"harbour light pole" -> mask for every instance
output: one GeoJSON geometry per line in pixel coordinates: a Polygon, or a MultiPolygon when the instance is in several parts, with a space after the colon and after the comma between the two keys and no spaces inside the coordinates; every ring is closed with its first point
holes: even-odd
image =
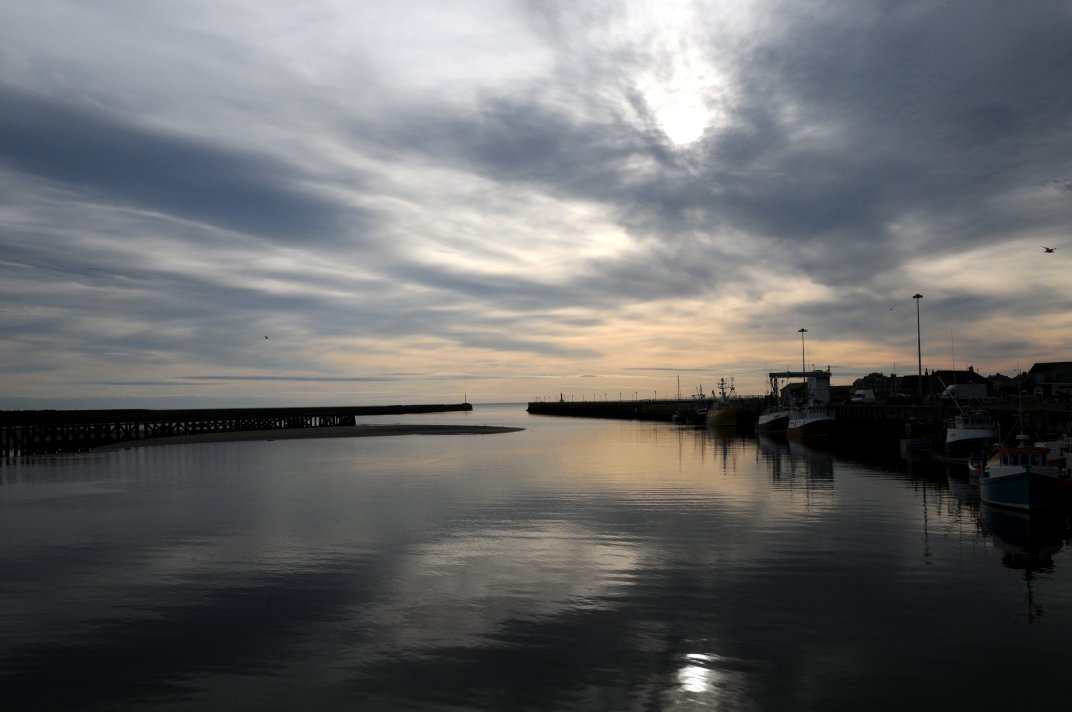
{"type": "Polygon", "coordinates": [[[917,346],[918,368],[918,395],[920,403],[922,403],[923,397],[923,386],[922,377],[921,354],[920,321],[919,300],[923,298],[922,294],[917,293],[913,297],[916,303],[917,317],[917,346]]]}
{"type": "Polygon", "coordinates": [[[804,339],[804,335],[809,330],[802,328],[797,331],[801,334],[802,348],[802,371],[806,371],[805,354],[804,339]]]}

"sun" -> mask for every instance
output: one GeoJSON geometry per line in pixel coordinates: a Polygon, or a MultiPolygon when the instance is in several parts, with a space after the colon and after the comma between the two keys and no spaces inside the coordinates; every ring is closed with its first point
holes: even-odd
{"type": "Polygon", "coordinates": [[[685,146],[693,143],[702,138],[708,126],[710,118],[708,110],[701,99],[696,96],[687,96],[676,98],[660,106],[653,107],[654,117],[660,129],[675,146],[685,146]]]}
{"type": "Polygon", "coordinates": [[[720,72],[696,50],[679,49],[674,53],[666,53],[658,64],[646,73],[637,84],[649,112],[649,119],[675,146],[686,146],[701,139],[713,123],[718,121],[724,98],[724,82],[720,72]]]}
{"type": "Polygon", "coordinates": [[[714,119],[714,113],[706,100],[709,89],[700,77],[688,77],[674,76],[667,82],[644,81],[640,87],[649,111],[649,118],[671,143],[679,147],[690,145],[703,137],[714,119]]]}

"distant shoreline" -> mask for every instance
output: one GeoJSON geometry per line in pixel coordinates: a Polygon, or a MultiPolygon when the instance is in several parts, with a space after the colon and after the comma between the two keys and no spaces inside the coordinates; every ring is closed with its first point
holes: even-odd
{"type": "Polygon", "coordinates": [[[403,424],[377,424],[373,425],[340,426],[205,433],[127,441],[109,444],[94,448],[93,452],[104,452],[139,447],[171,445],[213,443],[354,437],[369,437],[415,435],[470,435],[518,432],[525,429],[516,427],[478,425],[403,424]]]}

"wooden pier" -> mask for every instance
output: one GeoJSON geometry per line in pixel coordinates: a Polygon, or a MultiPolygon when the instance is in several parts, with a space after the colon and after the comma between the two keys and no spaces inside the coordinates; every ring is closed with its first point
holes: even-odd
{"type": "Polygon", "coordinates": [[[0,457],[88,451],[104,445],[156,438],[205,433],[342,426],[355,424],[355,418],[363,416],[413,414],[473,410],[470,403],[456,404],[325,407],[213,409],[155,410],[67,410],[0,411],[0,457]]]}

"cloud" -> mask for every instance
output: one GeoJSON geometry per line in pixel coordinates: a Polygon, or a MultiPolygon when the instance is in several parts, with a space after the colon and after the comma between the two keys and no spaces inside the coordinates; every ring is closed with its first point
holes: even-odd
{"type": "Polygon", "coordinates": [[[348,221],[361,222],[359,210],[344,211],[342,207],[300,188],[304,178],[300,171],[262,155],[250,155],[179,136],[170,136],[127,124],[97,111],[80,108],[0,86],[0,103],[12,108],[0,115],[0,155],[8,166],[27,174],[81,188],[91,195],[221,227],[253,233],[263,237],[296,241],[316,240],[335,234],[346,211],[348,221]]]}
{"type": "Polygon", "coordinates": [[[165,5],[20,8],[0,32],[5,60],[0,77],[0,221],[3,251],[0,324],[10,337],[0,352],[8,374],[32,373],[19,398],[80,383],[163,382],[185,373],[375,379],[388,372],[469,374],[471,363],[499,363],[491,376],[589,372],[619,377],[638,364],[761,372],[774,353],[795,354],[794,335],[803,322],[815,333],[816,359],[873,368],[911,349],[912,319],[888,308],[923,292],[933,340],[955,326],[984,363],[1061,359],[1065,343],[1047,326],[1070,302],[1060,261],[1028,261],[1025,245],[1063,245],[1069,224],[1067,42],[1072,18],[1048,5],[891,3],[822,4],[622,3],[351,6],[324,1],[300,9],[273,2],[247,8],[195,2],[178,11],[165,5]],[[136,353],[138,373],[117,374],[106,353],[136,353]],[[272,332],[272,350],[255,342],[272,332]]]}

